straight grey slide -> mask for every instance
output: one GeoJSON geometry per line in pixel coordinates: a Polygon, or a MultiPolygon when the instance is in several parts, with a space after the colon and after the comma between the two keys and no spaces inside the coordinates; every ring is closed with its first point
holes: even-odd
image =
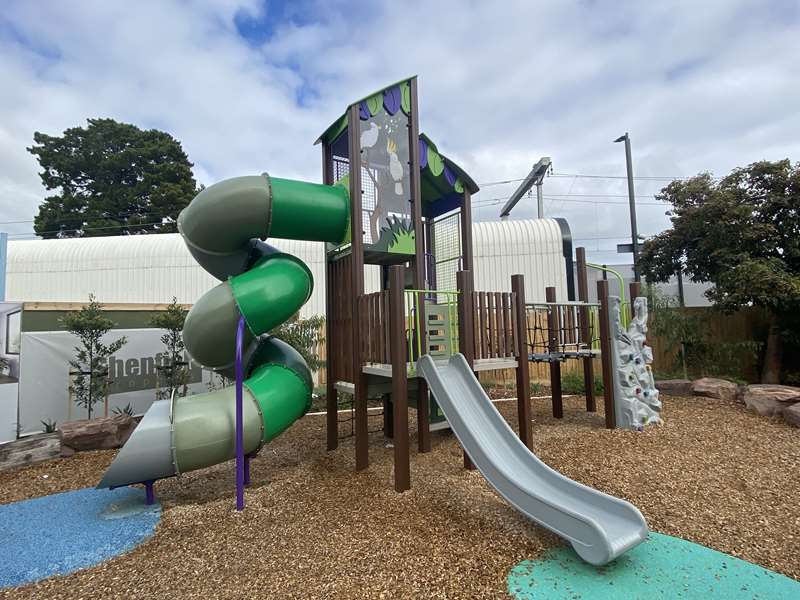
{"type": "Polygon", "coordinates": [[[521,442],[517,435],[495,408],[471,370],[463,355],[455,353],[446,365],[437,365],[429,354],[422,356],[417,363],[417,370],[425,379],[457,438],[475,465],[493,488],[513,506],[529,518],[569,541],[578,555],[592,565],[604,565],[644,540],[648,534],[647,524],[639,510],[632,504],[571,480],[546,465],[521,442]]]}

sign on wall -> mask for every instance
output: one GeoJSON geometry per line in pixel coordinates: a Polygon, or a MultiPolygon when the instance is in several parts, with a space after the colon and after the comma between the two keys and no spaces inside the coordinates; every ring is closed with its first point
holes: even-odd
{"type": "MultiPolygon", "coordinates": [[[[42,421],[48,420],[62,423],[71,420],[88,418],[87,408],[78,406],[69,398],[70,368],[69,362],[74,356],[78,339],[66,331],[55,332],[23,332],[21,340],[19,390],[19,421],[21,434],[42,431],[42,421]]],[[[163,331],[159,329],[117,329],[108,333],[105,343],[126,335],[128,341],[109,361],[109,391],[108,410],[111,415],[116,407],[121,409],[130,404],[135,414],[143,414],[156,398],[156,390],[159,384],[157,367],[163,365],[165,360],[164,346],[160,339],[163,331]]],[[[206,392],[212,375],[190,360],[189,394],[206,392]]],[[[93,406],[93,416],[103,416],[106,404],[100,402],[93,406]]]]}

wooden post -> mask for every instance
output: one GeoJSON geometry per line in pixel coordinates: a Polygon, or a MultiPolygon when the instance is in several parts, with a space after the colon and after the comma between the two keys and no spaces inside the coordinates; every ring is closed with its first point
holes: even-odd
{"type": "Polygon", "coordinates": [[[405,337],[404,266],[396,265],[389,268],[390,288],[390,316],[392,380],[392,394],[394,441],[394,468],[395,490],[401,492],[410,489],[410,461],[408,419],[408,394],[405,337]]]}
{"type": "MultiPolygon", "coordinates": [[[[326,285],[326,305],[325,340],[327,352],[326,361],[326,424],[327,450],[332,451],[338,447],[338,391],[336,387],[336,369],[334,365],[338,358],[333,350],[335,346],[333,327],[333,308],[334,286],[344,283],[335,280],[331,263],[326,261],[325,279],[326,285]]],[[[329,143],[323,141],[322,150],[323,183],[329,185],[333,184],[333,177],[331,161],[331,151],[329,143]]]]}
{"type": "Polygon", "coordinates": [[[516,298],[514,305],[515,313],[514,323],[516,330],[512,333],[515,340],[514,348],[518,364],[516,371],[517,401],[518,408],[519,436],[521,440],[532,451],[532,426],[530,406],[530,378],[528,356],[527,329],[524,283],[524,278],[522,274],[514,274],[511,279],[511,289],[516,298]]]}
{"type": "MultiPolygon", "coordinates": [[[[474,367],[474,313],[472,289],[472,278],[469,272],[462,270],[457,272],[456,276],[458,295],[457,303],[458,335],[459,352],[464,355],[465,359],[470,367],[474,367]]],[[[463,451],[463,461],[464,467],[471,470],[476,469],[467,453],[463,451]]]]}
{"type": "Polygon", "coordinates": [[[613,379],[614,375],[612,367],[611,354],[614,350],[610,336],[610,308],[608,284],[608,280],[599,280],[597,284],[597,293],[600,304],[599,314],[602,368],[604,389],[604,397],[605,419],[606,428],[615,429],[615,416],[613,379]]]}
{"type": "Polygon", "coordinates": [[[364,291],[364,269],[361,170],[360,123],[358,105],[352,105],[348,111],[348,141],[350,188],[352,276],[350,281],[352,297],[352,348],[349,349],[352,354],[354,387],[355,437],[356,471],[367,469],[369,463],[368,444],[367,380],[362,368],[361,353],[361,318],[358,300],[364,291]]]}
{"type": "MultiPolygon", "coordinates": [[[[561,366],[560,361],[551,359],[549,364],[550,368],[551,395],[552,397],[552,409],[554,418],[563,418],[563,406],[561,384],[561,366]]],[[[559,351],[559,336],[560,328],[558,310],[558,306],[548,306],[548,349],[551,354],[559,351]]],[[[556,302],[556,291],[555,287],[546,287],[546,302],[552,303],[556,302]]]]}
{"type": "MultiPolygon", "coordinates": [[[[589,356],[582,359],[583,363],[585,395],[586,399],[586,410],[589,412],[596,412],[596,401],[594,387],[593,357],[589,356]]],[[[585,253],[585,248],[579,246],[576,250],[576,254],[578,277],[578,300],[585,303],[588,302],[588,272],[585,253]]],[[[588,306],[581,307],[579,316],[580,320],[581,341],[587,345],[589,350],[591,350],[590,314],[588,306]]]]}
{"type": "Polygon", "coordinates": [[[629,284],[630,302],[630,311],[631,319],[635,318],[634,302],[635,298],[641,296],[641,282],[634,281],[629,284]]]}
{"type": "MultiPolygon", "coordinates": [[[[417,80],[415,76],[409,81],[410,101],[410,124],[409,131],[410,177],[411,197],[415,235],[415,287],[419,290],[426,289],[425,266],[424,225],[422,219],[422,203],[419,161],[419,115],[417,85],[417,80]]],[[[429,425],[429,394],[427,384],[423,378],[418,378],[417,407],[418,429],[418,451],[422,453],[430,452],[431,448],[429,425]]],[[[419,292],[416,296],[416,308],[421,329],[417,333],[421,338],[421,345],[424,353],[428,353],[427,322],[425,311],[425,295],[419,292]]]]}

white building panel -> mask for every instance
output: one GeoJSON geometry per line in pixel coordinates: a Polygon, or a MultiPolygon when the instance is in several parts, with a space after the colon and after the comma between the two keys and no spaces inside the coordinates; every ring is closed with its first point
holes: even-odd
{"type": "Polygon", "coordinates": [[[511,275],[520,273],[525,276],[525,295],[528,302],[545,301],[545,287],[556,286],[557,300],[567,300],[566,262],[563,253],[563,243],[560,225],[553,219],[482,222],[473,224],[473,255],[475,275],[475,289],[479,291],[510,291],[511,275]]]}
{"type": "MultiPolygon", "coordinates": [[[[191,256],[179,234],[163,234],[69,239],[8,241],[7,302],[85,302],[92,293],[101,303],[170,303],[174,295],[179,303],[190,304],[219,282],[199,267],[191,256]]],[[[526,280],[526,299],[544,301],[544,287],[556,285],[559,300],[566,297],[566,280],[561,233],[558,223],[551,219],[476,223],[473,227],[475,274],[475,289],[485,291],[510,291],[511,274],[524,273],[526,280]]],[[[325,260],[324,243],[270,239],[269,243],[303,260],[313,273],[315,288],[311,298],[301,311],[303,317],[325,313],[325,260]]],[[[380,272],[378,267],[369,266],[365,278],[366,292],[379,290],[380,272]]]]}

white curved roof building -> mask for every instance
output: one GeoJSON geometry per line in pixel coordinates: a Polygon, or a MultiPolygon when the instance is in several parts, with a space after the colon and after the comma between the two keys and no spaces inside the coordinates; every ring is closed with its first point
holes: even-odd
{"type": "MultiPolygon", "coordinates": [[[[102,303],[166,304],[176,297],[179,303],[190,304],[218,282],[198,266],[187,250],[179,234],[163,234],[46,240],[8,241],[6,296],[8,302],[83,303],[92,293],[102,303]]],[[[526,299],[543,301],[545,286],[556,286],[559,299],[566,299],[568,291],[567,266],[565,262],[565,236],[558,221],[553,219],[474,223],[473,236],[476,290],[509,291],[511,274],[524,273],[526,280],[526,299]]],[[[324,243],[270,239],[271,244],[302,259],[311,269],[315,282],[315,291],[301,313],[304,317],[325,312],[325,266],[324,243]]],[[[379,276],[378,267],[370,267],[365,283],[368,292],[378,290],[379,276]]]]}

